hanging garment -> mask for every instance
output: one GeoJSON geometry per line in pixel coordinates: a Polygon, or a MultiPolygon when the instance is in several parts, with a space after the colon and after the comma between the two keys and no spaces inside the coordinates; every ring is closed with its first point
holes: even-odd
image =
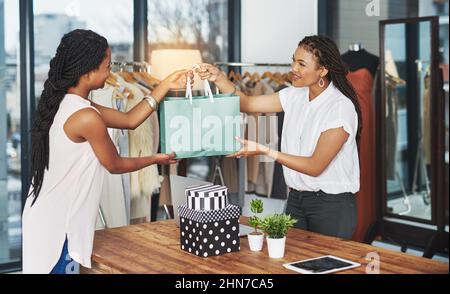
{"type": "MultiPolygon", "coordinates": [[[[129,146],[129,135],[128,130],[120,130],[116,129],[115,132],[115,141],[118,147],[119,153],[121,157],[130,157],[129,146]]],[[[125,206],[127,224],[129,224],[131,215],[130,216],[131,198],[130,173],[121,174],[121,178],[124,192],[125,206]]],[[[117,111],[126,112],[126,100],[122,99],[115,99],[115,103],[117,107],[117,111]]]]}
{"type": "Polygon", "coordinates": [[[129,222],[126,211],[127,207],[126,200],[124,197],[124,193],[122,181],[122,176],[117,174],[111,174],[107,171],[103,183],[102,196],[100,203],[100,210],[104,219],[105,224],[101,223],[101,219],[97,217],[97,222],[96,229],[123,227],[121,226],[127,226],[129,222]]]}
{"type": "MultiPolygon", "coordinates": [[[[268,146],[271,150],[277,150],[278,144],[281,140],[278,134],[278,124],[277,113],[265,113],[265,121],[263,124],[264,130],[261,131],[265,134],[265,140],[264,145],[268,146]]],[[[266,190],[265,188],[264,192],[266,196],[270,197],[273,186],[273,178],[275,166],[275,161],[268,157],[260,156],[261,162],[265,162],[262,168],[260,167],[264,181],[266,185],[266,190]]],[[[262,85],[263,83],[264,90],[263,95],[269,95],[274,93],[274,89],[265,81],[261,80],[262,85]]],[[[258,194],[262,194],[257,189],[256,192],[258,194]]]]}
{"type": "Polygon", "coordinates": [[[227,188],[229,193],[237,193],[239,192],[238,173],[238,164],[237,159],[233,158],[223,158],[222,161],[221,167],[224,180],[225,183],[224,183],[227,188]]]}
{"type": "MultiPolygon", "coordinates": [[[[131,219],[139,218],[150,217],[151,205],[151,195],[159,190],[161,181],[156,164],[135,172],[131,173],[131,197],[130,215],[131,219]]],[[[134,130],[129,130],[130,150],[130,157],[139,157],[150,156],[155,154],[154,136],[151,125],[150,118],[149,118],[134,130]]],[[[133,98],[127,100],[126,110],[128,111],[142,101],[144,94],[140,88],[134,84],[128,83],[121,77],[117,77],[120,84],[125,86],[132,91],[133,98]]]]}
{"type": "MultiPolygon", "coordinates": [[[[104,179],[102,193],[101,192],[100,210],[104,219],[105,223],[104,225],[98,217],[96,227],[98,229],[105,228],[113,228],[129,225],[129,208],[130,204],[129,193],[129,173],[123,174],[122,175],[112,174],[106,171],[104,179]]],[[[116,102],[121,101],[123,104],[123,98],[115,99],[114,93],[117,89],[111,86],[106,86],[105,88],[96,90],[90,93],[90,99],[97,104],[117,110],[116,102]]],[[[121,145],[128,145],[128,137],[127,135],[119,140],[118,133],[128,133],[128,131],[113,129],[108,129],[108,132],[113,142],[118,150],[119,155],[126,157],[128,156],[126,150],[122,150],[121,145]]]]}
{"type": "MultiPolygon", "coordinates": [[[[243,178],[244,184],[244,190],[245,192],[249,191],[248,182],[249,184],[248,177],[248,171],[247,166],[248,168],[248,163],[247,158],[240,158],[243,162],[243,167],[242,167],[244,175],[244,180],[243,178]]],[[[244,93],[248,92],[247,91],[245,84],[242,80],[234,82],[237,89],[244,93]]],[[[247,128],[246,123],[244,123],[241,127],[241,133],[243,138],[247,138],[247,128]]],[[[242,121],[247,123],[249,115],[246,113],[241,113],[241,117],[242,121]]]]}
{"type": "MultiPolygon", "coordinates": [[[[158,153],[160,138],[160,133],[159,135],[160,130],[159,123],[158,112],[154,111],[150,116],[149,118],[153,136],[153,153],[158,153]]],[[[151,94],[150,90],[139,83],[135,84],[143,91],[144,95],[151,95],[151,94]]]]}
{"type": "Polygon", "coordinates": [[[386,156],[385,160],[386,166],[386,175],[387,179],[392,180],[396,180],[397,151],[397,145],[398,123],[398,93],[396,88],[397,84],[387,81],[386,86],[386,127],[386,156]]]}
{"type": "MultiPolygon", "coordinates": [[[[259,195],[270,196],[272,189],[273,177],[275,164],[273,160],[268,159],[263,156],[247,157],[248,188],[247,186],[248,191],[254,192],[259,195]]],[[[264,114],[258,113],[249,114],[249,120],[252,120],[255,124],[256,134],[248,134],[248,139],[254,141],[265,140],[264,144],[269,144],[269,148],[276,148],[278,141],[278,134],[276,126],[276,119],[271,119],[276,117],[276,113],[268,113],[264,114]],[[264,136],[261,138],[258,136],[260,135],[264,136]]],[[[261,80],[256,82],[250,81],[246,83],[247,95],[252,96],[266,95],[273,94],[274,90],[264,81],[261,80]]],[[[252,128],[249,129],[253,132],[252,128]]]]}
{"type": "MultiPolygon", "coordinates": [[[[288,195],[288,188],[285,181],[283,171],[282,165],[276,161],[275,164],[273,178],[273,183],[272,187],[271,198],[280,199],[287,199],[288,195]]],[[[284,118],[284,112],[277,113],[278,125],[278,138],[282,138],[282,134],[284,118]]],[[[276,88],[276,92],[280,91],[287,87],[285,84],[281,86],[276,88]]],[[[278,149],[276,150],[281,150],[281,140],[278,140],[278,149]]]]}
{"type": "MultiPolygon", "coordinates": [[[[248,186],[249,191],[256,191],[256,185],[258,181],[259,171],[259,157],[248,157],[247,160],[248,186]]],[[[260,131],[259,117],[261,116],[261,113],[249,113],[248,118],[253,127],[249,128],[247,133],[248,137],[248,140],[254,141],[258,141],[258,135],[260,131]]],[[[251,81],[246,83],[247,96],[255,96],[262,95],[264,91],[264,86],[260,83],[256,83],[251,81]]]]}
{"type": "Polygon", "coordinates": [[[362,129],[361,130],[359,146],[360,170],[360,189],[356,196],[358,220],[356,229],[353,236],[354,241],[362,242],[369,226],[376,221],[376,213],[375,209],[376,205],[375,197],[376,171],[375,129],[374,104],[372,93],[374,85],[374,80],[370,72],[366,69],[360,69],[354,72],[351,72],[346,76],[353,86],[358,96],[358,100],[361,112],[362,129]]]}
{"type": "Polygon", "coordinates": [[[377,70],[379,66],[379,58],[371,53],[365,50],[366,49],[362,49],[357,51],[348,51],[342,55],[342,60],[348,65],[350,72],[355,72],[361,69],[367,69],[374,80],[377,70]]]}
{"type": "Polygon", "coordinates": [[[171,205],[172,203],[170,195],[170,179],[169,175],[164,175],[163,178],[163,180],[161,184],[160,193],[159,205],[171,205]]]}

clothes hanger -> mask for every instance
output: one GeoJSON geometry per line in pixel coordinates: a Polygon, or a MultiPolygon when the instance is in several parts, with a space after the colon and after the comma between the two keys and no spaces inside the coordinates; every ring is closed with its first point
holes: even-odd
{"type": "Polygon", "coordinates": [[[253,78],[252,77],[252,75],[249,71],[245,71],[243,75],[242,74],[242,79],[248,78],[249,79],[253,78]]]}
{"type": "Polygon", "coordinates": [[[151,75],[150,73],[146,72],[140,72],[141,76],[152,85],[159,85],[161,82],[161,80],[151,75]]]}
{"type": "Polygon", "coordinates": [[[111,72],[110,73],[106,81],[106,83],[112,86],[114,86],[118,85],[117,77],[111,72]]]}
{"type": "Polygon", "coordinates": [[[133,71],[134,72],[130,72],[134,80],[134,85],[141,89],[144,93],[144,95],[151,95],[150,90],[145,81],[143,81],[141,74],[143,72],[139,72],[133,71]]]}
{"type": "Polygon", "coordinates": [[[143,86],[149,90],[153,90],[160,82],[161,81],[157,79],[150,75],[149,73],[145,72],[134,72],[133,75],[135,79],[138,83],[139,84],[143,86]]]}
{"type": "Polygon", "coordinates": [[[389,73],[386,72],[386,78],[387,78],[389,82],[394,83],[396,85],[406,85],[406,81],[398,77],[393,76],[389,73]]]}
{"type": "Polygon", "coordinates": [[[268,84],[276,83],[277,85],[274,86],[278,86],[278,82],[276,82],[273,74],[271,71],[265,71],[261,77],[262,80],[266,79],[268,84]]]}
{"type": "Polygon", "coordinates": [[[240,73],[238,72],[237,71],[236,76],[237,81],[242,81],[242,77],[240,73]]]}
{"type": "MultiPolygon", "coordinates": [[[[110,74],[108,78],[109,79],[115,83],[109,85],[113,86],[115,88],[119,89],[118,90],[123,92],[125,98],[130,99],[131,99],[134,97],[131,90],[125,86],[121,85],[119,80],[119,75],[116,73],[110,72],[110,74]]],[[[121,76],[120,76],[121,79],[123,77],[121,76]]]]}
{"type": "Polygon", "coordinates": [[[260,75],[256,72],[251,75],[251,80],[254,82],[259,82],[261,79],[260,75]]]}
{"type": "Polygon", "coordinates": [[[140,76],[141,72],[131,72],[131,74],[134,80],[135,79],[136,80],[140,78],[141,76],[141,74],[140,76]]]}
{"type": "Polygon", "coordinates": [[[228,79],[233,82],[236,82],[237,80],[235,72],[232,70],[230,70],[228,75],[228,79]]]}
{"type": "Polygon", "coordinates": [[[261,77],[263,79],[269,78],[267,79],[269,79],[273,77],[273,76],[272,72],[268,71],[265,71],[261,77]]]}
{"type": "Polygon", "coordinates": [[[276,81],[279,85],[283,85],[285,81],[285,79],[284,79],[282,74],[280,72],[276,72],[275,74],[274,72],[274,77],[275,83],[276,81]]]}
{"type": "Polygon", "coordinates": [[[136,81],[131,73],[129,72],[128,72],[123,71],[118,73],[126,82],[131,83],[135,83],[136,81]]]}

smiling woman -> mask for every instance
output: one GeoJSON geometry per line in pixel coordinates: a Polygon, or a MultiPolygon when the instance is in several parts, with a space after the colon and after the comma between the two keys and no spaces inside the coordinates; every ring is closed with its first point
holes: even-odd
{"type": "MultiPolygon", "coordinates": [[[[31,133],[32,138],[31,169],[32,180],[23,213],[23,273],[68,273],[68,265],[76,262],[89,268],[95,227],[105,171],[116,174],[133,172],[155,164],[167,165],[176,163],[174,154],[159,154],[134,158],[121,157],[108,134],[107,128],[129,129],[141,125],[155,110],[144,99],[126,113],[92,103],[87,97],[91,91],[103,88],[110,72],[111,51],[105,38],[90,30],[76,29],[64,35],[50,63],[50,69],[34,117],[31,133]]],[[[162,100],[170,88],[186,85],[188,78],[192,79],[192,73],[188,70],[181,70],[171,74],[153,89],[152,98],[156,104],[162,100]]]]}
{"type": "Polygon", "coordinates": [[[228,93],[234,92],[241,97],[241,111],[250,113],[265,112],[285,112],[282,137],[281,152],[276,151],[255,142],[237,139],[244,147],[231,157],[267,155],[282,164],[286,183],[291,188],[286,211],[298,220],[296,227],[324,234],[350,239],[356,226],[356,215],[355,194],[359,189],[359,163],[357,143],[360,126],[360,112],[356,94],[346,77],[348,71],[340,57],[339,51],[335,43],[327,37],[311,36],[303,39],[294,53],[291,68],[293,86],[274,94],[258,96],[249,96],[236,89],[223,72],[208,64],[202,64],[198,72],[201,78],[215,82],[221,92],[228,93]]]}

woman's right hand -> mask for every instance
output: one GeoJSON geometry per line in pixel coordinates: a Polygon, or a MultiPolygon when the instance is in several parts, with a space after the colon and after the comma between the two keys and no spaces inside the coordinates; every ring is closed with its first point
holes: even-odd
{"type": "Polygon", "coordinates": [[[200,67],[196,69],[196,71],[201,79],[203,80],[207,80],[211,82],[216,82],[224,77],[226,80],[226,76],[216,67],[210,64],[204,63],[202,63],[198,65],[200,66],[200,67]]]}
{"type": "Polygon", "coordinates": [[[237,90],[235,85],[229,80],[228,81],[227,75],[216,67],[212,65],[205,63],[201,63],[195,70],[198,74],[201,79],[210,81],[215,83],[216,87],[223,93],[229,93],[236,94],[237,90]]]}
{"type": "Polygon", "coordinates": [[[164,165],[170,165],[175,164],[179,161],[175,159],[176,155],[175,153],[170,153],[172,154],[158,154],[154,155],[155,164],[164,165]]]}
{"type": "Polygon", "coordinates": [[[171,74],[162,81],[165,82],[169,85],[170,90],[171,89],[177,89],[186,87],[186,83],[188,78],[190,78],[191,85],[191,89],[194,83],[194,75],[192,70],[180,70],[171,74]]]}

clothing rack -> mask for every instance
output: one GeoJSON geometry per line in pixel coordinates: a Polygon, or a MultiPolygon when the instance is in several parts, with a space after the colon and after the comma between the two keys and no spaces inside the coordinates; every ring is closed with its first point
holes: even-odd
{"type": "MultiPolygon", "coordinates": [[[[150,72],[150,65],[148,62],[142,61],[144,62],[138,61],[111,61],[111,66],[114,67],[112,71],[115,72],[150,72]]],[[[106,229],[108,228],[108,224],[105,218],[105,214],[104,214],[101,206],[99,206],[98,213],[99,220],[102,226],[106,229]]],[[[130,220],[130,215],[127,215],[128,221],[130,220]]]]}
{"type": "Polygon", "coordinates": [[[223,66],[242,67],[289,67],[292,65],[288,63],[252,63],[232,62],[217,62],[213,64],[217,66],[223,66]]]}
{"type": "Polygon", "coordinates": [[[137,68],[139,72],[149,72],[150,66],[151,65],[147,62],[127,61],[123,62],[117,61],[112,61],[111,64],[113,66],[117,66],[120,72],[124,71],[125,70],[129,67],[132,67],[133,71],[137,68]]]}

